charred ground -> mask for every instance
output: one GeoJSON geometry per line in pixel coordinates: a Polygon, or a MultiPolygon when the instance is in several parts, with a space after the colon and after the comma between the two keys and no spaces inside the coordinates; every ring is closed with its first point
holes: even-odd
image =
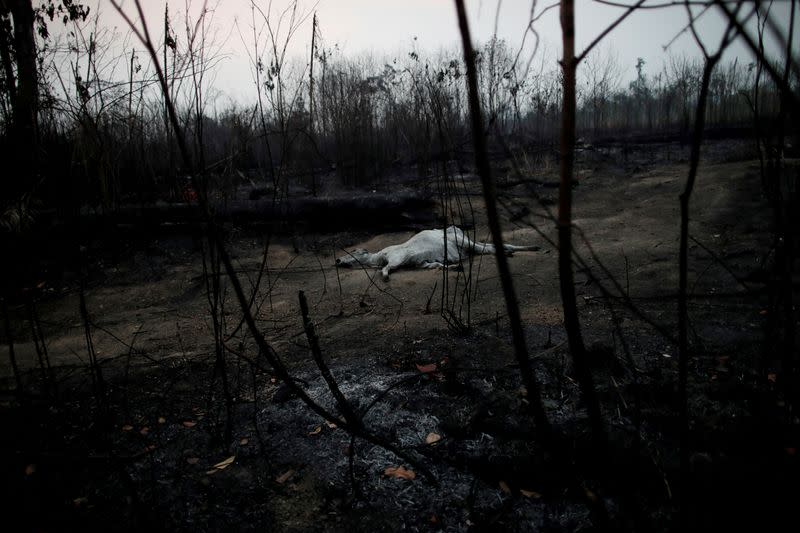
{"type": "MultiPolygon", "coordinates": [[[[666,531],[677,505],[678,447],[676,328],[678,197],[686,176],[686,147],[659,144],[623,151],[586,147],[578,156],[575,215],[582,264],[576,265],[580,315],[610,440],[607,462],[598,462],[568,352],[560,308],[553,224],[545,211],[555,197],[555,166],[543,165],[517,179],[503,176],[517,162],[496,161],[507,242],[540,245],[543,251],[517,254],[510,260],[530,351],[546,408],[578,481],[544,447],[526,409],[493,256],[478,257],[464,272],[398,271],[387,284],[371,271],[333,269],[333,257],[342,247],[375,249],[407,239],[417,229],[435,225],[443,203],[436,178],[352,191],[347,199],[296,199],[294,225],[270,226],[247,209],[247,198],[227,213],[227,243],[246,287],[258,279],[267,234],[270,248],[255,300],[258,325],[310,397],[334,410],[336,406],[310,355],[298,304],[298,290],[304,290],[325,357],[343,393],[377,434],[415,454],[437,481],[386,476],[387,467],[414,468],[386,450],[352,437],[310,412],[267,368],[246,331],[229,290],[224,289],[226,370],[233,397],[231,441],[225,435],[226,415],[214,345],[200,235],[185,221],[145,229],[112,220],[106,233],[84,241],[82,274],[54,259],[42,285],[9,309],[10,327],[3,335],[2,463],[7,514],[31,529],[306,530],[478,530],[543,531],[588,530],[591,525],[588,501],[601,497],[612,518],[631,530],[666,531]],[[57,388],[45,389],[31,329],[39,324],[57,388]],[[101,401],[86,361],[87,323],[105,386],[101,401]],[[7,353],[12,337],[27,394],[15,397],[7,353]],[[449,308],[471,327],[468,333],[451,328],[439,313],[449,308]],[[472,275],[468,318],[460,290],[468,273],[472,275]],[[79,289],[83,279],[88,322],[81,317],[79,289]]],[[[797,489],[783,483],[798,476],[798,419],[787,417],[775,377],[781,365],[771,335],[772,210],[762,193],[757,160],[747,159],[745,142],[718,141],[707,144],[692,204],[690,262],[692,363],[689,368],[694,522],[707,529],[744,524],[765,530],[790,520],[797,489]]],[[[486,240],[479,180],[466,173],[457,201],[470,206],[477,237],[486,240]]]]}

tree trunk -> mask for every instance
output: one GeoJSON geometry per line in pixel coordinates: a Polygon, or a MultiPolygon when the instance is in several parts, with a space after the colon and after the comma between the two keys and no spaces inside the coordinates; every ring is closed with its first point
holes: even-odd
{"type": "Polygon", "coordinates": [[[16,173],[10,173],[15,179],[5,184],[9,199],[18,200],[23,193],[31,189],[36,172],[35,168],[38,140],[37,114],[38,108],[38,79],[36,63],[36,49],[34,35],[34,14],[31,0],[6,0],[3,4],[13,18],[13,40],[17,66],[17,82],[13,102],[12,149],[16,155],[16,160],[19,166],[16,173]]]}
{"type": "Polygon", "coordinates": [[[685,187],[680,196],[679,282],[678,305],[678,323],[680,426],[680,458],[681,492],[680,501],[682,530],[688,527],[689,519],[688,508],[690,504],[689,493],[690,486],[689,479],[690,440],[688,402],[688,364],[690,356],[688,338],[688,250],[689,228],[689,205],[700,161],[700,152],[705,124],[705,118],[711,75],[720,55],[717,54],[706,59],[697,103],[690,158],[690,168],[685,187]]]}
{"type": "Polygon", "coordinates": [[[495,255],[512,333],[512,339],[522,378],[528,393],[529,406],[538,430],[547,444],[552,445],[553,440],[552,429],[545,412],[541,398],[540,386],[535,378],[528,351],[517,299],[507,259],[504,253],[502,234],[496,202],[496,194],[486,147],[485,133],[479,98],[475,57],[471,39],[463,0],[456,0],[456,3],[467,75],[469,106],[477,172],[481,179],[486,207],[487,218],[495,250],[495,255]]]}
{"type": "Polygon", "coordinates": [[[577,308],[572,267],[572,245],[571,224],[572,192],[576,127],[576,73],[578,61],[575,55],[574,0],[562,0],[560,9],[563,43],[563,105],[560,152],[560,177],[558,223],[559,261],[559,276],[565,327],[575,370],[587,409],[596,448],[601,456],[605,448],[605,435],[600,407],[596,396],[588,363],[586,350],[583,342],[577,308]]]}

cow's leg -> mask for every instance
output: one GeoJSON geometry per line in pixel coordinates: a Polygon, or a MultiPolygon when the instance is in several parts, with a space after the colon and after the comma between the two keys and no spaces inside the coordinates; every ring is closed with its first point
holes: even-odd
{"type": "Polygon", "coordinates": [[[477,241],[473,241],[465,235],[463,237],[463,245],[461,239],[459,239],[459,246],[466,249],[471,251],[476,254],[495,254],[495,247],[493,244],[485,243],[477,241]]]}
{"type": "Polygon", "coordinates": [[[458,271],[463,271],[463,265],[461,262],[447,263],[438,262],[434,261],[435,262],[427,262],[421,265],[422,268],[431,269],[438,269],[458,271]]]}
{"type": "Polygon", "coordinates": [[[390,259],[385,266],[381,270],[383,280],[387,282],[389,281],[389,275],[392,270],[395,270],[401,266],[399,262],[394,262],[390,259]]]}
{"type": "MultiPolygon", "coordinates": [[[[479,242],[470,240],[468,237],[464,236],[464,246],[473,251],[473,253],[480,254],[494,254],[496,249],[493,244],[479,242]]],[[[537,246],[520,246],[508,244],[504,244],[503,248],[506,255],[511,256],[516,251],[537,251],[541,248],[537,246]]]]}
{"type": "Polygon", "coordinates": [[[539,251],[541,248],[538,246],[533,245],[529,246],[520,246],[508,244],[504,244],[504,249],[510,254],[516,251],[539,251]]]}

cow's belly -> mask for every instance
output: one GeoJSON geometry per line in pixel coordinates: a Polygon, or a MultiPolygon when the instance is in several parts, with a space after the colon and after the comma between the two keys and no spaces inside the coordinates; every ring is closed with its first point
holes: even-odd
{"type": "Polygon", "coordinates": [[[463,257],[465,253],[459,251],[457,239],[453,234],[448,233],[446,256],[445,255],[444,235],[442,230],[426,230],[417,234],[403,244],[393,248],[389,254],[394,256],[396,264],[409,267],[418,266],[433,262],[439,262],[458,263],[463,257]]]}

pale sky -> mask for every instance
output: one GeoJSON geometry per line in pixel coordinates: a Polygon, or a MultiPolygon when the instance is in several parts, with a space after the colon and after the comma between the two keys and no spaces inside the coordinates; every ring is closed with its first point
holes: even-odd
{"type": "MultiPolygon", "coordinates": [[[[322,36],[327,46],[338,44],[346,55],[372,54],[380,60],[384,56],[389,59],[409,52],[414,44],[419,50],[434,53],[441,48],[454,49],[460,38],[453,0],[300,0],[301,12],[317,12],[322,36]]],[[[637,58],[642,57],[647,63],[646,72],[654,73],[660,70],[666,56],[663,47],[686,26],[687,16],[683,7],[642,11],[629,17],[602,42],[601,51],[610,50],[620,61],[625,79],[632,79],[637,58]]],[[[209,0],[209,6],[214,7],[214,24],[220,40],[227,39],[222,49],[226,57],[219,65],[215,86],[229,96],[241,101],[249,101],[254,92],[249,61],[239,31],[249,38],[252,31],[250,0],[209,0]]],[[[515,47],[521,43],[530,15],[532,0],[501,0],[497,19],[498,0],[466,0],[474,40],[485,42],[492,36],[497,20],[497,34],[515,47]]],[[[576,0],[576,40],[580,50],[624,11],[588,0],[576,0]]],[[[561,47],[558,9],[551,9],[534,26],[543,42],[548,57],[555,61],[561,47]]],[[[724,27],[721,17],[712,9],[699,20],[698,29],[710,48],[714,48],[724,27]]],[[[290,56],[307,58],[310,49],[311,17],[299,28],[290,47],[290,56]]],[[[125,24],[115,12],[109,0],[90,0],[94,13],[101,13],[101,24],[119,27],[120,31],[125,31],[125,24]]],[[[165,0],[142,0],[154,35],[160,36],[165,0]]],[[[670,53],[698,55],[697,47],[688,31],[670,46],[670,53]]],[[[170,12],[184,13],[188,2],[190,12],[197,12],[203,1],[173,0],[170,4],[170,12]]],[[[788,2],[777,0],[772,7],[777,19],[785,28],[789,15],[788,2]]],[[[255,3],[266,12],[271,2],[273,14],[277,14],[288,4],[289,0],[260,0],[255,3]]],[[[746,63],[752,59],[743,44],[735,44],[727,54],[728,59],[737,56],[746,63]]],[[[127,12],[134,13],[132,0],[122,0],[127,12]]],[[[553,2],[539,0],[537,12],[553,2]]]]}

